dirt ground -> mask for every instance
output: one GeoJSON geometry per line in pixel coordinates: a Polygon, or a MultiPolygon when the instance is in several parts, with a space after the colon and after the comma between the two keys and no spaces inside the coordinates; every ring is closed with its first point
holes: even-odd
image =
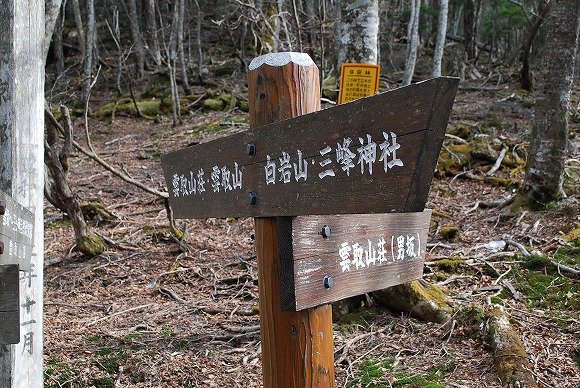
{"type": "MultiPolygon", "coordinates": [[[[261,387],[261,372],[257,272],[252,219],[222,219],[178,220],[179,226],[185,228],[185,253],[169,232],[164,202],[118,179],[79,152],[70,162],[72,187],[82,200],[100,203],[115,216],[113,220],[91,220],[91,226],[109,242],[106,253],[89,259],[74,251],[73,229],[63,213],[47,204],[45,215],[45,291],[44,350],[45,386],[56,387],[261,387]]],[[[495,175],[517,181],[506,186],[482,179],[486,175],[475,167],[438,175],[433,182],[427,207],[434,210],[424,280],[443,286],[457,306],[482,312],[490,302],[502,303],[513,326],[521,335],[535,376],[541,387],[580,387],[580,356],[579,279],[566,272],[524,267],[525,259],[518,248],[510,245],[506,250],[492,251],[487,243],[509,240],[522,244],[530,251],[558,260],[558,254],[567,249],[566,263],[577,269],[580,265],[578,251],[563,236],[580,225],[578,186],[579,154],[573,154],[568,167],[568,199],[546,211],[509,213],[509,209],[496,206],[514,195],[516,183],[524,177],[522,170],[503,168],[495,175]],[[551,276],[549,283],[538,290],[527,280],[534,274],[551,276]],[[457,227],[458,235],[454,238],[441,234],[445,226],[457,227]],[[436,263],[453,257],[456,264],[446,268],[436,263]],[[558,294],[565,289],[561,299],[547,302],[549,294],[558,294]],[[513,294],[502,280],[514,286],[513,294]]],[[[336,387],[500,387],[492,352],[485,333],[485,320],[475,316],[471,323],[457,317],[453,327],[424,322],[404,313],[366,305],[334,324],[336,387]]],[[[90,120],[92,144],[105,160],[158,190],[165,187],[159,154],[247,129],[247,115],[240,111],[199,113],[186,117],[184,125],[172,128],[169,118],[158,123],[116,115],[116,119],[90,120]]],[[[516,94],[512,87],[504,89],[466,88],[459,90],[449,128],[465,125],[496,141],[526,149],[533,111],[524,103],[528,97],[516,94]]],[[[82,120],[76,120],[76,139],[82,139],[82,120]]],[[[452,152],[453,138],[447,139],[446,146],[452,152]]]]}

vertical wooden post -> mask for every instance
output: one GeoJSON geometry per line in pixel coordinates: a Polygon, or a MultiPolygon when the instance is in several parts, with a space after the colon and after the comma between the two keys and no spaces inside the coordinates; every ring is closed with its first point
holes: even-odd
{"type": "MultiPolygon", "coordinates": [[[[35,225],[30,269],[19,268],[20,343],[16,345],[0,344],[0,388],[11,387],[43,387],[42,356],[43,326],[43,223],[44,143],[44,58],[43,53],[44,23],[44,0],[0,0],[0,188],[20,204],[34,213],[35,225]]],[[[0,265],[4,264],[0,254],[0,265]]]]}
{"type": "MultiPolygon", "coordinates": [[[[334,367],[331,305],[327,305],[296,312],[281,310],[280,295],[280,258],[278,252],[278,232],[276,218],[255,218],[258,270],[260,319],[262,346],[263,380],[265,388],[298,387],[334,387],[334,367]]],[[[275,53],[253,59],[249,69],[250,126],[255,127],[309,113],[320,109],[320,92],[318,68],[307,54],[289,53],[275,53]]]]}

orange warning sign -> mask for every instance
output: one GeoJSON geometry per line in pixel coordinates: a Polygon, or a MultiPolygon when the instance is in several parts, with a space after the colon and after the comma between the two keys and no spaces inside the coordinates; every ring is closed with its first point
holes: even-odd
{"type": "Polygon", "coordinates": [[[354,100],[376,94],[378,91],[378,87],[380,72],[380,66],[378,65],[354,63],[344,63],[341,68],[341,82],[339,92],[339,104],[345,103],[354,100]]]}

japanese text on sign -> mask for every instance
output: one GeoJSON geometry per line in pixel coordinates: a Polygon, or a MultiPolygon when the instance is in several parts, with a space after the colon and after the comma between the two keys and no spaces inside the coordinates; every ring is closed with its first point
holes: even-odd
{"type": "Polygon", "coordinates": [[[378,84],[380,71],[380,67],[377,65],[361,64],[352,64],[342,64],[341,71],[341,78],[338,103],[340,104],[376,94],[378,90],[378,84]]]}
{"type": "Polygon", "coordinates": [[[339,262],[342,272],[348,272],[352,268],[356,270],[389,262],[399,262],[416,259],[420,256],[420,235],[418,234],[391,236],[390,240],[381,237],[377,242],[367,239],[366,243],[360,244],[357,242],[344,242],[340,244],[338,248],[339,262]]]}
{"type": "MultiPolygon", "coordinates": [[[[380,164],[379,169],[386,173],[391,169],[404,166],[403,161],[397,157],[397,151],[401,146],[398,142],[396,134],[383,132],[380,140],[376,143],[370,134],[353,139],[346,137],[333,148],[327,144],[318,151],[318,155],[307,158],[299,148],[292,154],[283,150],[280,155],[267,155],[264,167],[264,181],[265,185],[287,184],[294,182],[307,181],[313,175],[315,179],[324,180],[342,174],[350,176],[359,172],[363,175],[373,175],[377,170],[374,164],[380,164]]],[[[233,167],[221,166],[214,166],[208,169],[200,168],[185,174],[172,174],[171,189],[174,197],[181,197],[225,193],[243,189],[243,176],[244,168],[235,161],[233,167]]]]}

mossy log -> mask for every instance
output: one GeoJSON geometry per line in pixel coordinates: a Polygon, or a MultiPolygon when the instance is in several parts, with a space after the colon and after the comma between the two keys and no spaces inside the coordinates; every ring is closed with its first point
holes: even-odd
{"type": "Polygon", "coordinates": [[[511,325],[501,306],[493,306],[488,312],[488,320],[489,338],[493,351],[495,363],[500,379],[504,387],[520,387],[524,388],[538,387],[533,375],[526,351],[518,333],[511,325]]]}
{"type": "Polygon", "coordinates": [[[441,288],[421,280],[417,280],[374,292],[373,294],[379,304],[397,310],[405,312],[423,320],[438,323],[445,323],[450,321],[454,308],[452,304],[445,293],[441,288]]]}

